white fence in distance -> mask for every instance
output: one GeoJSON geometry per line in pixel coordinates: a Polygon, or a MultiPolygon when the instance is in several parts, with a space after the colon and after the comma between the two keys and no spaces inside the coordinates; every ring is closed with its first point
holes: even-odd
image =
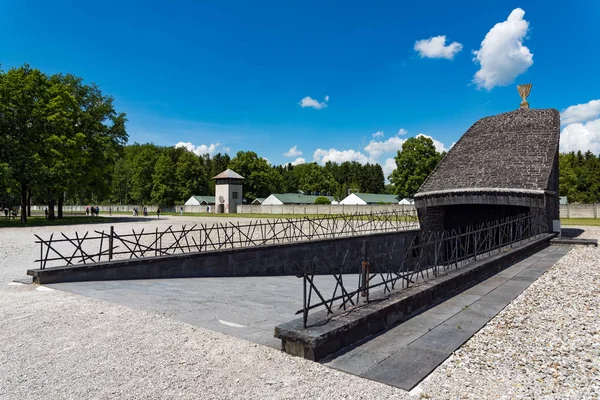
{"type": "Polygon", "coordinates": [[[414,205],[401,205],[397,204],[381,205],[325,205],[309,204],[305,205],[291,204],[289,205],[246,205],[238,206],[238,213],[247,214],[282,214],[305,215],[349,214],[360,213],[373,213],[399,211],[415,211],[414,205]]]}
{"type": "Polygon", "coordinates": [[[593,204],[560,204],[560,218],[600,218],[600,203],[593,204]]]}
{"type": "MultiPolygon", "coordinates": [[[[400,205],[396,204],[382,205],[320,205],[310,204],[308,205],[246,205],[238,206],[238,213],[249,214],[292,214],[299,215],[350,214],[358,212],[382,212],[400,210],[414,210],[414,205],[400,205]]],[[[594,204],[560,204],[560,218],[600,218],[600,203],[594,204]]],[[[193,206],[188,206],[178,205],[173,207],[161,207],[161,212],[179,212],[182,206],[184,213],[207,213],[207,205],[193,206]]],[[[140,205],[97,205],[100,209],[101,213],[107,213],[111,208],[113,212],[132,212],[135,206],[141,214],[142,209],[140,205]]],[[[78,213],[76,214],[85,213],[86,205],[63,205],[63,210],[64,214],[78,213]]],[[[31,205],[31,211],[43,212],[47,206],[45,205],[31,205]]],[[[146,205],[149,213],[156,213],[157,205],[146,205]]],[[[215,207],[211,204],[210,209],[211,214],[215,212],[215,207]]],[[[97,206],[91,204],[88,206],[97,206]]]]}

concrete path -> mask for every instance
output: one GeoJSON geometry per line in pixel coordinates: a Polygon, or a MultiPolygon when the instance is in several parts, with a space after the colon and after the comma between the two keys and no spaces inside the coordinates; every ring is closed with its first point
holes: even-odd
{"type": "Polygon", "coordinates": [[[551,246],[510,267],[481,283],[386,332],[333,358],[322,361],[327,366],[407,390],[411,390],[457,349],[485,325],[524,290],[571,249],[571,246],[551,246]]]}

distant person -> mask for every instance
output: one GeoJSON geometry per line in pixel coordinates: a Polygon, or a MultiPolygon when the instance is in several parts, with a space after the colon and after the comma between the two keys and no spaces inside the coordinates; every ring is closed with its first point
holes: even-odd
{"type": "Polygon", "coordinates": [[[9,217],[9,210],[6,206],[4,209],[4,214],[6,219],[10,218],[9,217]]]}
{"type": "Polygon", "coordinates": [[[48,208],[45,208],[45,219],[49,219],[49,213],[48,208]]]}
{"type": "Polygon", "coordinates": [[[148,216],[147,207],[144,207],[143,210],[143,216],[146,217],[148,216]]]}
{"type": "Polygon", "coordinates": [[[112,207],[109,207],[109,216],[112,216],[112,207]]]}
{"type": "Polygon", "coordinates": [[[157,216],[159,220],[160,218],[160,214],[161,212],[160,207],[157,207],[157,216]]]}
{"type": "Polygon", "coordinates": [[[100,210],[99,206],[96,206],[95,210],[96,216],[97,217],[99,216],[99,212],[100,210]]]}
{"type": "Polygon", "coordinates": [[[180,215],[183,215],[183,208],[181,205],[180,210],[180,215]]]}
{"type": "Polygon", "coordinates": [[[85,210],[86,214],[86,216],[89,216],[90,209],[89,206],[86,206],[85,210]]]}

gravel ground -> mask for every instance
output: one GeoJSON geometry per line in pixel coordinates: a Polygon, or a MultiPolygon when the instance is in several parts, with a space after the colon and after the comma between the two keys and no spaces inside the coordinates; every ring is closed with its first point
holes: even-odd
{"type": "MultiPolygon", "coordinates": [[[[47,235],[57,227],[0,229],[0,236],[0,373],[0,399],[41,399],[130,398],[135,399],[194,398],[320,398],[327,399],[350,398],[405,399],[422,397],[445,398],[513,398],[532,397],[565,398],[593,398],[599,395],[600,344],[598,314],[600,307],[600,251],[596,248],[577,248],[568,254],[434,372],[411,394],[404,391],[353,376],[249,342],[175,321],[162,316],[42,287],[8,284],[14,279],[23,278],[39,251],[33,243],[33,233],[47,235]]],[[[600,228],[587,228],[583,236],[599,238],[600,228]]],[[[86,226],[61,227],[62,231],[84,231],[86,226]]],[[[180,216],[159,224],[183,223],[180,216]]],[[[146,222],[153,230],[158,221],[146,222]]]]}

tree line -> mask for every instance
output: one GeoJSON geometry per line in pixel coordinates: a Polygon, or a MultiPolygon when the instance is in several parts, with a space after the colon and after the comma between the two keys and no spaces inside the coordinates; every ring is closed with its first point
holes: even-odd
{"type": "MultiPolygon", "coordinates": [[[[302,193],[320,196],[331,196],[338,200],[345,198],[349,192],[380,193],[393,193],[405,198],[414,195],[422,182],[437,164],[443,155],[437,152],[431,139],[424,137],[410,138],[404,143],[402,151],[397,153],[396,162],[402,166],[402,173],[393,172],[390,177],[391,185],[385,185],[385,177],[381,165],[374,163],[361,164],[355,161],[338,163],[329,161],[322,166],[316,163],[273,165],[253,151],[240,151],[232,158],[227,154],[197,155],[183,147],[158,146],[153,144],[133,144],[124,147],[116,161],[110,178],[112,190],[105,196],[96,198],[96,202],[116,204],[154,204],[169,206],[183,203],[193,195],[215,195],[215,189],[213,177],[228,168],[233,170],[244,177],[244,197],[248,204],[257,198],[265,198],[274,193],[302,193]]],[[[77,204],[89,202],[89,198],[70,199],[77,204]]]]}
{"type": "Polygon", "coordinates": [[[580,151],[576,152],[564,153],[559,154],[559,195],[567,196],[569,203],[595,203],[600,202],[600,155],[596,156],[590,151],[583,153],[580,151]]]}
{"type": "MultiPolygon", "coordinates": [[[[433,141],[423,136],[407,139],[395,156],[396,168],[388,178],[390,183],[386,186],[383,168],[377,163],[361,164],[357,162],[289,164],[274,166],[252,151],[239,151],[232,159],[228,154],[198,155],[184,148],[135,143],[127,146],[126,115],[115,110],[112,97],[104,94],[96,85],[83,83],[83,79],[69,74],[49,75],[26,65],[0,72],[0,206],[19,204],[21,220],[26,223],[29,204],[47,204],[50,218],[62,218],[62,204],[157,204],[163,206],[181,204],[194,195],[215,195],[212,177],[229,168],[244,176],[244,196],[247,202],[276,193],[294,193],[300,191],[316,195],[326,195],[341,200],[350,192],[383,193],[395,194],[401,197],[412,197],[445,154],[436,151],[433,141]]],[[[591,203],[600,201],[600,158],[589,152],[560,154],[560,196],[567,196],[570,202],[591,203]]]]}
{"type": "Polygon", "coordinates": [[[232,159],[228,154],[198,155],[182,147],[178,148],[136,143],[124,148],[114,167],[111,194],[103,200],[115,204],[156,204],[167,206],[183,203],[193,195],[214,195],[215,189],[213,177],[228,168],[233,170],[244,177],[244,197],[248,203],[257,198],[264,198],[273,193],[295,193],[302,191],[308,194],[332,196],[338,198],[343,198],[349,189],[374,193],[379,193],[385,191],[383,170],[379,164],[370,164],[362,165],[356,162],[345,162],[340,164],[329,162],[322,166],[315,163],[308,163],[295,166],[290,164],[273,166],[266,160],[252,151],[239,151],[232,159]]]}

